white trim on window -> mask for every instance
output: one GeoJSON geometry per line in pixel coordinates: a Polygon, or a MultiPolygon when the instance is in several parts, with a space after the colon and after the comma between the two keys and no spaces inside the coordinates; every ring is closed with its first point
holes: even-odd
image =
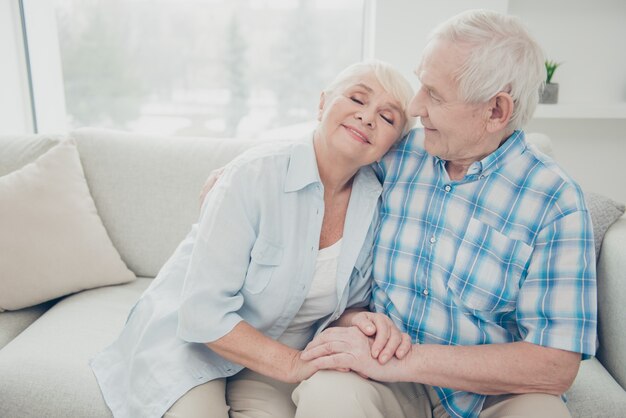
{"type": "Polygon", "coordinates": [[[363,52],[362,57],[364,60],[369,59],[373,59],[375,56],[376,20],[376,6],[377,0],[364,0],[363,21],[363,37],[362,35],[363,43],[363,52]]]}
{"type": "Polygon", "coordinates": [[[22,33],[19,2],[12,0],[0,0],[0,54],[3,58],[0,68],[0,113],[0,134],[17,134],[32,133],[34,129],[30,102],[27,71],[22,33]]]}
{"type": "Polygon", "coordinates": [[[37,131],[44,133],[61,133],[66,132],[67,128],[65,99],[62,66],[54,6],[54,2],[47,0],[23,0],[25,21],[29,52],[35,114],[37,118],[37,131]]]}

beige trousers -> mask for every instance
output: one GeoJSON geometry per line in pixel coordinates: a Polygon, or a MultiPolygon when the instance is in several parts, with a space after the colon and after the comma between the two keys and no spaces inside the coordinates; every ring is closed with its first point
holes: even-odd
{"type": "MultiPolygon", "coordinates": [[[[321,371],[299,385],[284,383],[245,369],[237,375],[228,379],[219,379],[195,387],[180,398],[165,414],[165,418],[289,418],[295,417],[302,418],[449,418],[436,393],[430,386],[410,383],[383,383],[364,379],[355,374],[330,371],[321,371]]],[[[479,418],[571,418],[569,412],[560,397],[544,394],[489,396],[479,418]]]]}
{"type": "MultiPolygon", "coordinates": [[[[345,373],[330,371],[321,371],[300,384],[293,393],[293,400],[297,406],[297,418],[421,418],[449,418],[436,393],[432,387],[414,383],[382,383],[364,379],[354,373],[345,373]]],[[[532,418],[571,418],[569,411],[560,397],[546,394],[526,394],[522,395],[489,396],[479,418],[527,417],[532,418]]]]}
{"type": "Polygon", "coordinates": [[[245,369],[236,375],[227,379],[217,379],[195,387],[190,390],[178,400],[165,414],[164,418],[293,418],[295,413],[295,406],[291,399],[291,394],[297,385],[284,383],[259,374],[249,370],[245,369]]]}

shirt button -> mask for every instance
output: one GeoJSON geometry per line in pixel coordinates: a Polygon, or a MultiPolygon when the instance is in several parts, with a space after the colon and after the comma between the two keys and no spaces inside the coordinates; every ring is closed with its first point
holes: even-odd
{"type": "Polygon", "coordinates": [[[451,187],[450,185],[446,185],[444,188],[444,189],[446,192],[450,192],[451,188],[451,187]]]}
{"type": "Polygon", "coordinates": [[[422,293],[424,294],[422,295],[428,296],[429,293],[428,289],[424,289],[422,293]]]}
{"type": "Polygon", "coordinates": [[[429,240],[431,244],[433,244],[437,241],[436,240],[435,236],[431,236],[430,240],[429,240]]]}

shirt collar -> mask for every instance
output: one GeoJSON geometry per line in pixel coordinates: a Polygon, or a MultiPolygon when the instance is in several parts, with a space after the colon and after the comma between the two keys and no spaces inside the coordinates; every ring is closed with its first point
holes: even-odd
{"type": "MultiPolygon", "coordinates": [[[[495,151],[484,158],[471,164],[465,177],[477,176],[484,177],[497,170],[508,162],[514,159],[522,153],[526,147],[524,131],[515,130],[512,135],[507,138],[495,151]]],[[[435,157],[437,163],[444,169],[446,161],[439,158],[435,157]]]]}
{"type": "MultiPolygon", "coordinates": [[[[310,137],[304,138],[292,147],[284,189],[285,192],[292,192],[300,190],[311,184],[316,183],[322,184],[319,174],[316,157],[313,145],[313,134],[310,137]]],[[[373,169],[369,166],[360,168],[355,177],[353,188],[356,190],[362,190],[367,193],[376,196],[380,195],[382,191],[382,186],[373,169]]]]}
{"type": "Polygon", "coordinates": [[[505,165],[520,155],[526,147],[525,144],[525,135],[523,131],[515,130],[512,135],[507,138],[502,145],[499,146],[497,150],[480,161],[481,165],[481,174],[485,176],[505,165]]]}
{"type": "Polygon", "coordinates": [[[285,192],[292,192],[300,190],[313,183],[321,183],[318,170],[313,144],[313,133],[304,138],[292,147],[287,172],[284,189],[285,192]]]}

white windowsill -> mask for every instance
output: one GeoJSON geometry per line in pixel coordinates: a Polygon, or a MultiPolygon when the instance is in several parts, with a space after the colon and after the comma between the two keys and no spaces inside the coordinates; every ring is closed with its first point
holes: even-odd
{"type": "Polygon", "coordinates": [[[534,120],[541,119],[626,119],[626,103],[596,104],[559,104],[539,104],[533,118],[534,120]]]}

